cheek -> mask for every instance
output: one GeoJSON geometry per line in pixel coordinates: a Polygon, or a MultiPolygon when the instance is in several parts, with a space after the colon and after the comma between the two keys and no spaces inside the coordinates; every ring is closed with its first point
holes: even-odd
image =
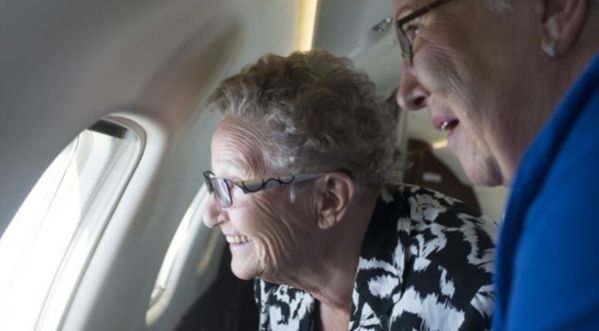
{"type": "Polygon", "coordinates": [[[458,65],[459,61],[449,54],[447,50],[433,43],[427,43],[414,59],[414,71],[418,74],[420,82],[431,92],[447,96],[456,93],[463,85],[463,79],[458,70],[458,65]]]}
{"type": "Polygon", "coordinates": [[[483,123],[482,110],[489,106],[484,99],[484,95],[478,92],[483,82],[476,80],[476,68],[475,61],[467,61],[465,54],[458,54],[454,51],[447,50],[439,46],[432,46],[430,51],[423,55],[415,66],[419,72],[421,82],[431,94],[430,106],[434,108],[449,108],[458,118],[468,132],[480,132],[483,123]]]}
{"type": "Polygon", "coordinates": [[[464,39],[467,34],[461,25],[456,23],[463,21],[454,17],[440,18],[431,23],[430,29],[423,34],[422,40],[418,45],[414,60],[414,70],[419,73],[421,82],[429,91],[447,98],[456,95],[469,99],[474,93],[469,91],[473,84],[473,80],[479,67],[478,63],[480,57],[476,49],[472,49],[468,40],[464,39]]]}
{"type": "MultiPolygon", "coordinates": [[[[249,207],[235,215],[235,226],[243,233],[251,238],[255,243],[257,259],[260,266],[265,272],[269,274],[285,265],[293,260],[294,252],[296,251],[295,247],[299,245],[298,236],[299,230],[293,225],[295,225],[284,211],[285,207],[277,208],[267,199],[260,196],[255,196],[245,204],[249,207]]],[[[230,212],[232,218],[234,217],[232,212],[230,212]]]]}

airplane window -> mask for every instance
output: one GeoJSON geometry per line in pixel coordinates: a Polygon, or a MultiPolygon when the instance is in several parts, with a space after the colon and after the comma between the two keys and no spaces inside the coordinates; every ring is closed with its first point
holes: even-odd
{"type": "Polygon", "coordinates": [[[65,311],[92,253],[141,154],[142,139],[132,131],[114,120],[100,121],[81,133],[56,157],[37,182],[0,239],[0,329],[12,330],[35,329],[58,329],[65,311]]]}
{"type": "Polygon", "coordinates": [[[182,267],[181,263],[177,264],[177,260],[186,260],[180,256],[190,250],[192,244],[190,240],[194,234],[202,224],[202,212],[208,196],[206,185],[203,185],[198,192],[186,212],[180,223],[168,249],[157,277],[150,299],[146,316],[146,324],[151,325],[156,321],[169,303],[169,299],[172,295],[177,281],[177,277],[180,273],[182,267]]]}

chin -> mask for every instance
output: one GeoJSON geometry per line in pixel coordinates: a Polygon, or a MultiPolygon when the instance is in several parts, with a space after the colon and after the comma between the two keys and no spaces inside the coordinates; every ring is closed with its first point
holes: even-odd
{"type": "Polygon", "coordinates": [[[459,160],[466,175],[473,184],[489,187],[503,185],[503,178],[499,167],[494,157],[487,152],[485,154],[479,150],[468,149],[458,150],[454,151],[459,160]]]}
{"type": "Polygon", "coordinates": [[[255,278],[254,276],[250,276],[249,274],[244,273],[240,273],[233,271],[233,274],[238,278],[242,280],[251,280],[255,278]]]}
{"type": "Polygon", "coordinates": [[[483,170],[487,170],[481,167],[477,168],[479,169],[474,169],[471,167],[468,168],[464,167],[468,177],[474,184],[484,186],[491,187],[496,186],[503,185],[503,181],[501,177],[494,174],[483,170]]]}
{"type": "Polygon", "coordinates": [[[232,273],[238,278],[244,280],[251,280],[255,278],[259,275],[259,271],[258,273],[257,270],[253,270],[253,268],[249,268],[248,266],[236,266],[232,260],[231,267],[232,273]]]}

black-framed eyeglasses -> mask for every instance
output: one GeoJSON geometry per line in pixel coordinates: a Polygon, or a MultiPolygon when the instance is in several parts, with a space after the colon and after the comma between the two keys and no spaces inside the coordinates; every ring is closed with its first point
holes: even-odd
{"type": "Polygon", "coordinates": [[[411,21],[447,3],[452,0],[436,0],[427,5],[424,6],[401,18],[396,21],[397,36],[400,48],[402,58],[407,59],[412,66],[413,62],[413,50],[412,43],[415,39],[418,33],[418,25],[407,26],[407,30],[404,26],[411,21]]]}
{"type": "Polygon", "coordinates": [[[298,175],[290,175],[268,178],[247,180],[243,181],[236,181],[229,179],[217,177],[210,171],[204,171],[203,173],[209,193],[214,194],[215,198],[220,204],[222,208],[229,208],[232,204],[232,198],[231,191],[234,185],[240,188],[245,193],[254,193],[265,189],[278,187],[294,183],[315,179],[324,175],[323,173],[319,173],[298,175]]]}

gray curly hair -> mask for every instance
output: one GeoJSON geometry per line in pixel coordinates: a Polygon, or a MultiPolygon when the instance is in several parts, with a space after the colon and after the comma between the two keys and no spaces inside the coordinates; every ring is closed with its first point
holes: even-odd
{"type": "Polygon", "coordinates": [[[286,57],[269,54],[242,69],[240,73],[224,80],[209,98],[208,108],[245,123],[259,135],[264,145],[262,152],[264,164],[268,169],[282,173],[292,173],[297,174],[313,172],[340,170],[349,172],[356,183],[376,189],[399,182],[400,161],[397,146],[397,131],[398,111],[396,107],[384,106],[377,102],[374,85],[364,72],[356,70],[349,59],[336,57],[322,50],[314,50],[306,52],[295,52],[286,57]]]}

